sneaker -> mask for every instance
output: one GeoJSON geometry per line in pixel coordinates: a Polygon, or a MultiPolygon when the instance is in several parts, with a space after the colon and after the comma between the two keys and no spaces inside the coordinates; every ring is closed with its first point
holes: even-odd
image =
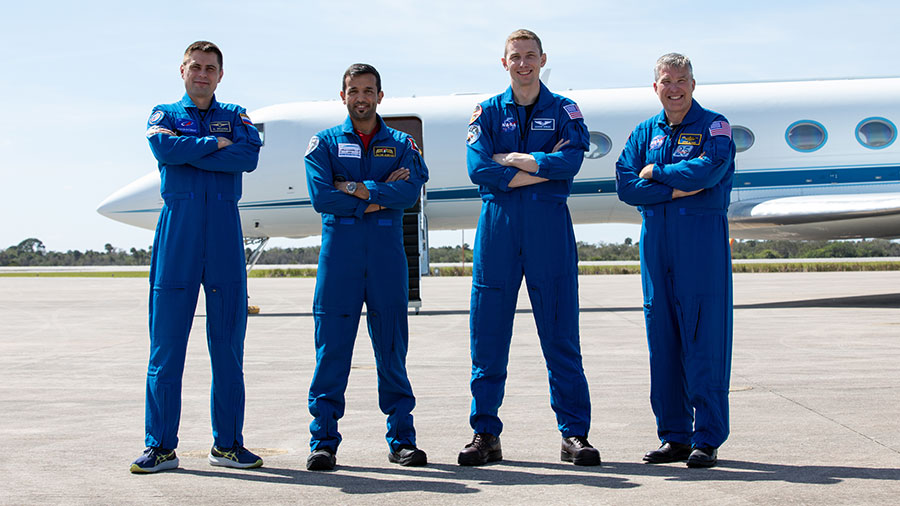
{"type": "Polygon", "coordinates": [[[599,452],[590,444],[585,436],[571,436],[562,439],[560,456],[562,461],[572,462],[576,465],[587,466],[593,466],[602,464],[599,452]]]}
{"type": "Polygon", "coordinates": [[[498,437],[488,433],[476,433],[471,443],[467,444],[459,454],[458,459],[458,464],[464,466],[475,466],[502,460],[502,454],[499,436],[498,437]]]}
{"type": "Polygon", "coordinates": [[[132,463],[130,469],[130,473],[153,473],[164,470],[173,469],[178,467],[179,461],[174,450],[157,448],[158,447],[147,447],[141,456],[132,463]]]}
{"type": "Polygon", "coordinates": [[[236,445],[231,448],[226,449],[213,445],[208,456],[209,463],[214,466],[219,466],[244,469],[261,467],[264,464],[261,458],[240,445],[236,445]]]}
{"type": "Polygon", "coordinates": [[[307,459],[306,468],[311,471],[328,471],[333,470],[336,464],[336,457],[334,451],[328,448],[320,448],[311,452],[307,459]]]}
{"type": "Polygon", "coordinates": [[[396,451],[392,451],[388,456],[388,460],[393,463],[397,463],[403,466],[414,466],[412,467],[425,466],[427,463],[427,456],[425,452],[417,448],[413,445],[400,445],[396,451]]]}

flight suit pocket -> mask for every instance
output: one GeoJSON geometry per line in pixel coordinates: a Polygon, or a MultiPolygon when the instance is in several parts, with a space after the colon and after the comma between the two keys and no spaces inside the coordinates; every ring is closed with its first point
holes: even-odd
{"type": "Polygon", "coordinates": [[[208,335],[211,341],[222,342],[230,341],[236,334],[235,329],[239,322],[246,321],[246,304],[241,302],[241,298],[238,294],[239,290],[235,287],[218,285],[205,287],[208,335]]]}

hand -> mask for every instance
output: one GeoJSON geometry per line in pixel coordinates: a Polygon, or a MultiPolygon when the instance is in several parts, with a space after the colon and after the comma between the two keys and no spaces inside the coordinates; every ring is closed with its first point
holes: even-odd
{"type": "Polygon", "coordinates": [[[704,190],[702,189],[691,191],[684,191],[674,188],[672,194],[672,199],[675,199],[694,195],[704,190]]]}
{"type": "Polygon", "coordinates": [[[217,137],[217,143],[218,149],[222,149],[223,148],[232,145],[233,143],[231,140],[224,137],[217,137]]]}
{"type": "Polygon", "coordinates": [[[512,154],[510,153],[497,153],[492,156],[492,160],[497,163],[501,165],[508,166],[512,164],[508,161],[508,157],[512,154]]]}
{"type": "Polygon", "coordinates": [[[173,131],[170,130],[162,127],[156,126],[157,127],[152,127],[152,133],[155,134],[160,134],[158,133],[166,134],[172,136],[178,136],[178,134],[173,131]]]}
{"type": "Polygon", "coordinates": [[[652,179],[652,173],[654,165],[655,164],[648,164],[643,168],[639,174],[639,177],[645,179],[652,179]]]}
{"type": "Polygon", "coordinates": [[[550,153],[554,153],[560,151],[565,145],[569,144],[570,141],[567,139],[561,139],[554,147],[550,153]]]}
{"type": "Polygon", "coordinates": [[[348,182],[346,181],[337,181],[337,179],[334,183],[335,188],[342,192],[350,194],[347,190],[347,186],[348,182]]]}
{"type": "Polygon", "coordinates": [[[381,210],[385,208],[380,205],[376,204],[369,204],[365,210],[364,213],[376,212],[381,210]]]}
{"type": "Polygon", "coordinates": [[[386,179],[385,182],[391,182],[403,180],[408,180],[411,172],[407,169],[402,167],[392,172],[386,179]]]}

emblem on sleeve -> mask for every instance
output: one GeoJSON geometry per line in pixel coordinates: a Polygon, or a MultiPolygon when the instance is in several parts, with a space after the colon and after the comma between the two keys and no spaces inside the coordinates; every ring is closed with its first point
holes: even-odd
{"type": "Polygon", "coordinates": [[[577,105],[578,104],[573,104],[575,103],[563,106],[563,108],[566,112],[570,120],[571,119],[583,119],[583,115],[577,105]]]}
{"type": "Polygon", "coordinates": [[[482,112],[482,108],[480,104],[476,105],[476,106],[469,123],[470,125],[476,121],[480,116],[482,112]]]}
{"type": "Polygon", "coordinates": [[[163,111],[157,110],[153,112],[149,118],[148,123],[151,125],[155,125],[159,123],[163,119],[164,115],[163,111]]]}
{"type": "Polygon", "coordinates": [[[309,142],[306,152],[304,156],[308,155],[316,149],[319,144],[319,139],[316,135],[312,136],[309,142]]]}
{"type": "Polygon", "coordinates": [[[467,142],[468,145],[472,145],[477,142],[480,138],[482,131],[480,126],[476,124],[473,124],[468,127],[467,142]]]}
{"type": "Polygon", "coordinates": [[[719,121],[715,121],[710,124],[709,132],[711,136],[725,136],[729,138],[733,137],[732,136],[732,132],[729,122],[720,120],[719,121]]]}
{"type": "Polygon", "coordinates": [[[421,152],[415,141],[412,137],[408,137],[408,140],[410,145],[410,149],[421,155],[421,152]]]}
{"type": "Polygon", "coordinates": [[[246,113],[240,113],[240,117],[244,125],[253,126],[253,124],[249,117],[246,113]]]}

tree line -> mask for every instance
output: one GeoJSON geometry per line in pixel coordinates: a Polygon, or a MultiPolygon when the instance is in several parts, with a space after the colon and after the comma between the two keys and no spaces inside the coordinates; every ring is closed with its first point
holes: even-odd
{"type": "MultiPolygon", "coordinates": [[[[732,246],[732,257],[736,259],[844,258],[879,257],[900,257],[900,243],[881,239],[855,241],[801,241],[779,240],[736,240],[732,246]]],[[[48,251],[41,240],[34,238],[29,238],[0,252],[0,266],[58,266],[149,265],[151,258],[151,248],[123,250],[107,243],[102,251],[87,250],[83,252],[75,250],[63,252],[48,251]]],[[[622,244],[599,243],[593,244],[579,241],[577,245],[579,261],[639,261],[639,244],[627,238],[622,244]]],[[[285,248],[275,247],[264,250],[257,264],[293,265],[294,264],[317,264],[320,246],[285,248]]],[[[442,263],[472,262],[472,248],[467,244],[429,248],[429,262],[442,263]]],[[[246,250],[249,257],[251,249],[246,250]]]]}

